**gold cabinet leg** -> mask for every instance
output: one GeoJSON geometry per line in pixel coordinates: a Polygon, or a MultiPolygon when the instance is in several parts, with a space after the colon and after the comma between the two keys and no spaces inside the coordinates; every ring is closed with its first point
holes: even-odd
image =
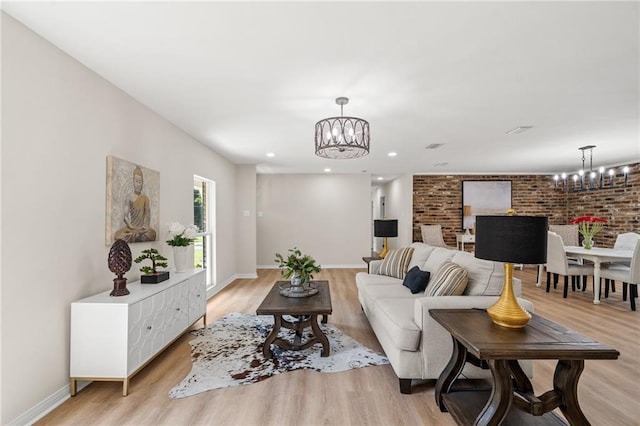
{"type": "Polygon", "coordinates": [[[124,379],[123,380],[123,396],[127,396],[128,394],[129,380],[130,379],[126,378],[124,379]]]}
{"type": "Polygon", "coordinates": [[[76,379],[72,378],[70,380],[70,393],[72,397],[76,395],[77,391],[77,383],[76,379]]]}

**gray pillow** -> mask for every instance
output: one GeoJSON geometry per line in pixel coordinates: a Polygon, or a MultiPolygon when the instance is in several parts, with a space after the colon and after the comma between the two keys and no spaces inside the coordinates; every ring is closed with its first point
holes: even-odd
{"type": "Polygon", "coordinates": [[[414,249],[410,247],[405,248],[395,249],[388,252],[380,266],[378,272],[379,275],[384,275],[394,277],[399,279],[403,279],[407,271],[407,268],[411,258],[414,249]]]}
{"type": "Polygon", "coordinates": [[[428,287],[425,292],[425,296],[442,296],[459,295],[463,294],[468,282],[468,271],[455,263],[448,261],[443,263],[433,278],[429,283],[428,287]]]}

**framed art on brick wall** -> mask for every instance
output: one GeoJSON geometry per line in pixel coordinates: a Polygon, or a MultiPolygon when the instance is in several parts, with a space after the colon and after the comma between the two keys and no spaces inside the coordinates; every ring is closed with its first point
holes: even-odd
{"type": "Polygon", "coordinates": [[[507,210],[511,208],[512,204],[512,200],[511,181],[503,180],[498,181],[462,181],[462,217],[463,229],[468,230],[475,229],[475,217],[479,215],[489,215],[506,214],[507,210]]]}
{"type": "Polygon", "coordinates": [[[113,156],[107,156],[106,203],[106,244],[110,246],[116,239],[122,239],[128,243],[156,241],[159,225],[159,172],[152,170],[113,156]]]}

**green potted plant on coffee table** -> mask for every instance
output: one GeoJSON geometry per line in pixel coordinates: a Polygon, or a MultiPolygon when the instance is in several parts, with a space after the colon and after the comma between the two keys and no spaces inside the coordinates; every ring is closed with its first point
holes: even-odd
{"type": "Polygon", "coordinates": [[[313,278],[313,274],[320,272],[321,267],[311,256],[303,254],[296,246],[292,249],[287,250],[289,253],[286,257],[279,253],[276,253],[275,257],[275,261],[281,270],[281,274],[283,278],[287,279],[291,278],[291,283],[292,291],[295,291],[293,287],[299,287],[300,291],[303,291],[303,285],[309,282],[313,278]]]}

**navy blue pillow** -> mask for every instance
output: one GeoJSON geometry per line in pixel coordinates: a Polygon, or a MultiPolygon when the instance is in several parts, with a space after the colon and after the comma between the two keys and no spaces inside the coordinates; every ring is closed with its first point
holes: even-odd
{"type": "Polygon", "coordinates": [[[411,290],[412,294],[423,292],[426,288],[430,278],[430,271],[423,271],[417,266],[413,266],[407,273],[403,281],[403,285],[411,290]]]}

